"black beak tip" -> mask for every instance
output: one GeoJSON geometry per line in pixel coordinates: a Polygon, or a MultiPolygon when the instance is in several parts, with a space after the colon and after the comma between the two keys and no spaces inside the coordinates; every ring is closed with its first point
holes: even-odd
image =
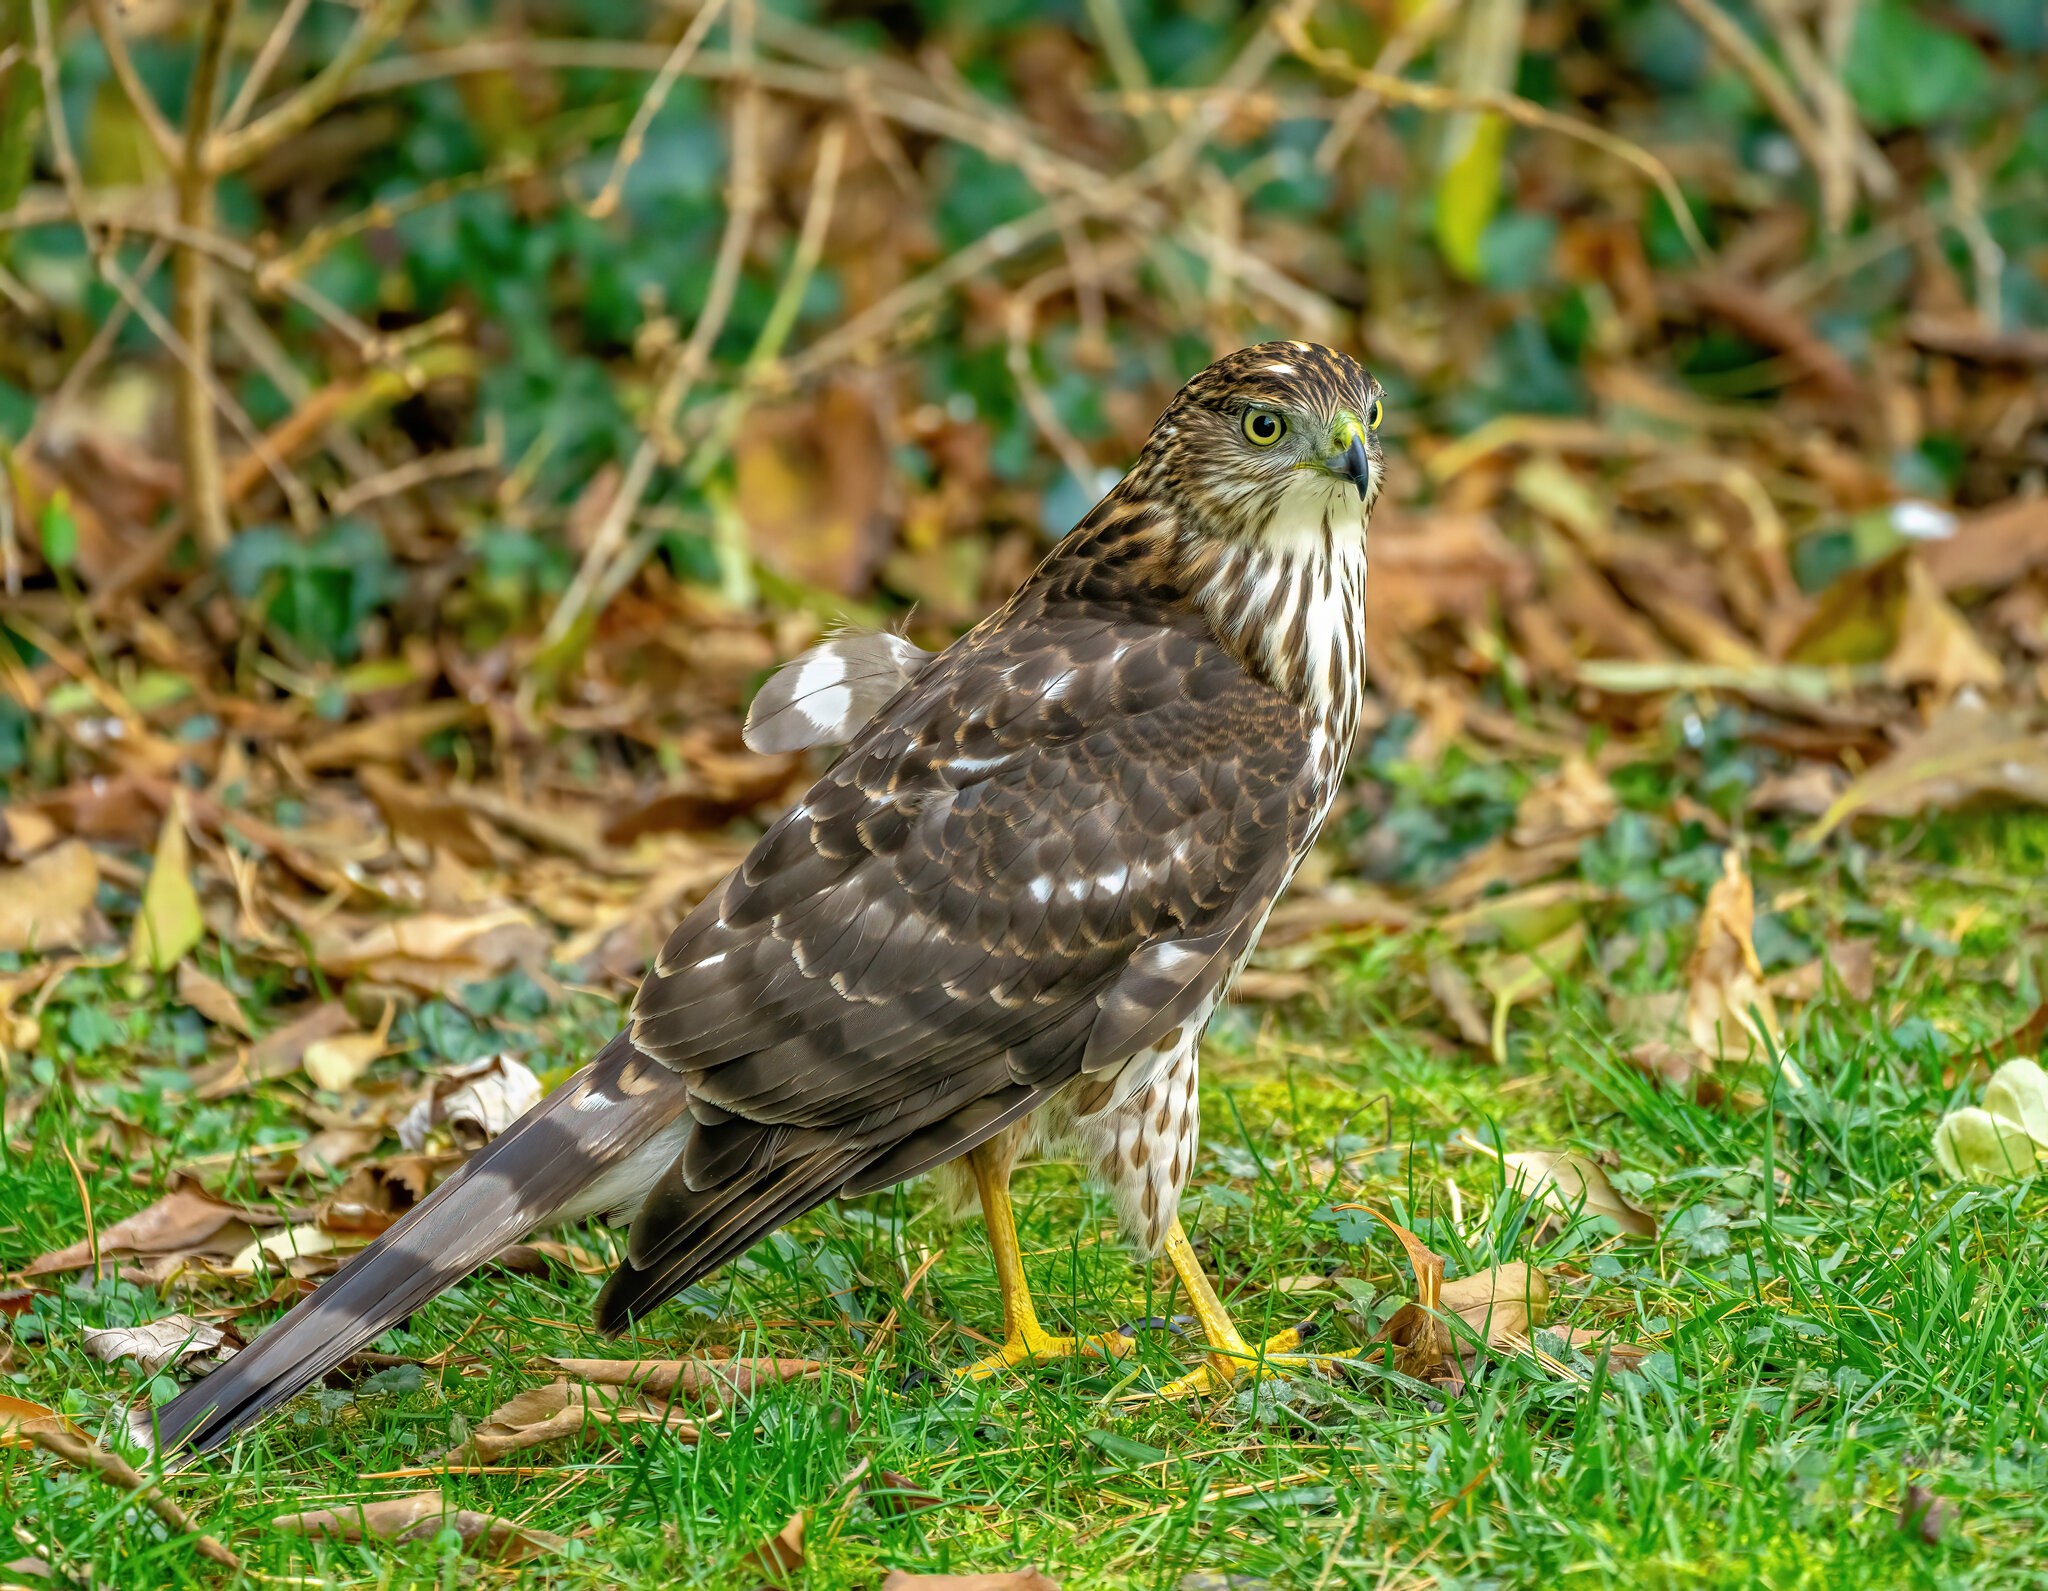
{"type": "Polygon", "coordinates": [[[1371,462],[1362,439],[1354,436],[1339,460],[1342,473],[1353,482],[1362,501],[1367,497],[1371,480],[1371,462]]]}

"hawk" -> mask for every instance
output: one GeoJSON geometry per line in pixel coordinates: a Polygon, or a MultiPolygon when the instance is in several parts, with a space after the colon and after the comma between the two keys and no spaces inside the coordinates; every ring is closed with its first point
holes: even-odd
{"type": "Polygon", "coordinates": [[[614,1333],[819,1203],[963,1163],[980,1197],[1003,1299],[1005,1343],[965,1376],[1082,1354],[1122,1355],[1128,1336],[1056,1337],[1040,1326],[1025,1279],[1007,1191],[1011,1164],[1028,1143],[1070,1146],[1111,1194],[1123,1233],[1146,1254],[1167,1254],[1207,1338],[1210,1363],[1167,1391],[1223,1385],[1297,1343],[1297,1332],[1248,1346],[1204,1274],[1176,1214],[1197,1146],[1197,1051],[1204,1028],[1329,813],[1361,712],[1367,521],[1383,480],[1380,385],[1342,352],[1283,341],[1234,352],[1187,382],[1157,421],[1133,469],[1053,550],[1003,607],[936,656],[891,637],[841,638],[811,651],[771,680],[751,714],[750,743],[768,748],[845,740],[845,752],[670,936],[634,1001],[626,1031],[246,1350],[155,1413],[164,1448],[216,1446],[536,1227],[597,1216],[630,1223],[623,1260],[597,1298],[597,1326],[614,1333]]]}

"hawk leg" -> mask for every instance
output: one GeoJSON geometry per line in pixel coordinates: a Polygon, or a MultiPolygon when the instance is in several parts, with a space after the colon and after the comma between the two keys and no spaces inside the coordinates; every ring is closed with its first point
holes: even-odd
{"type": "Polygon", "coordinates": [[[991,1245],[1003,1305],[1005,1341],[1000,1349],[955,1373],[963,1380],[980,1380],[1019,1366],[1079,1357],[1112,1360],[1130,1353],[1135,1343],[1132,1335],[1120,1330],[1085,1338],[1049,1334],[1039,1324],[1024,1271],[1009,1192],[1009,1154],[990,1142],[971,1151],[968,1158],[974,1174],[991,1245]]]}
{"type": "Polygon", "coordinates": [[[1284,1366],[1295,1368],[1313,1361],[1295,1352],[1308,1335],[1310,1322],[1301,1322],[1255,1346],[1244,1339],[1205,1273],[1180,1222],[1176,1218],[1168,1233],[1164,1249],[1176,1272],[1211,1351],[1210,1362],[1145,1398],[1173,1399],[1221,1390],[1244,1378],[1257,1378],[1276,1373],[1284,1366]]]}

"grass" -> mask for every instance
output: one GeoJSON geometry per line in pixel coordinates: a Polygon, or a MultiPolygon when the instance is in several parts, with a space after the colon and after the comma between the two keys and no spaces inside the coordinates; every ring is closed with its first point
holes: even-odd
{"type": "MultiPolygon", "coordinates": [[[[450,1585],[470,1573],[446,1537],[397,1546],[308,1542],[265,1527],[273,1515],[444,1485],[451,1500],[573,1537],[568,1550],[501,1574],[561,1586],[758,1585],[746,1554],[807,1508],[807,1585],[874,1586],[892,1566],[932,1573],[1039,1565],[1069,1586],[1178,1586],[1196,1570],[1297,1587],[2048,1586],[2047,1205],[2035,1183],[1960,1190],[1937,1181],[1926,1159],[1932,1125],[1971,1090],[1943,1072],[2026,1014],[2028,896],[1960,883],[2039,851],[2040,833],[1987,823],[1947,827],[1909,868],[1823,858],[1782,874],[1793,928],[1853,920],[1877,931],[1885,954],[1877,1001],[1818,1000],[1793,1027],[1807,1091],[1773,1090],[1764,1109],[1708,1108],[1651,1086],[1625,1062],[1597,992],[1572,985],[1515,1014],[1510,1065],[1495,1070],[1428,1038],[1414,943],[1393,939],[1329,954],[1322,1001],[1223,1021],[1206,1054],[1204,1153],[1183,1213],[1251,1337],[1314,1309],[1329,1343],[1360,1342],[1410,1286],[1384,1230],[1328,1206],[1365,1199],[1397,1212],[1461,1272],[1515,1258],[1541,1264],[1553,1279],[1552,1324],[1602,1328],[1655,1350],[1641,1374],[1617,1375],[1553,1342],[1554,1362],[1502,1357],[1447,1403],[1374,1363],[1334,1380],[1271,1382],[1204,1408],[1122,1406],[1118,1396],[1194,1362],[1190,1345],[1147,1332],[1139,1359],[956,1388],[909,1372],[966,1363],[1001,1321],[979,1223],[952,1226],[921,1186],[814,1213],[659,1317],[639,1350],[660,1357],[717,1347],[813,1357],[832,1366],[820,1382],[768,1387],[694,1447],[646,1434],[616,1447],[542,1452],[536,1474],[379,1479],[423,1463],[537,1375],[540,1354],[621,1354],[584,1328],[596,1279],[483,1276],[442,1298],[380,1346],[425,1356],[459,1341],[476,1364],[377,1393],[321,1390],[173,1485],[178,1498],[258,1576],[366,1586],[450,1585]],[[1455,1130],[1490,1126],[1512,1147],[1602,1152],[1664,1224],[1655,1242],[1625,1240],[1597,1218],[1560,1226],[1503,1189],[1488,1161],[1445,1148],[1455,1130]],[[861,1458],[944,1505],[896,1516],[840,1488],[861,1458]],[[939,1255],[906,1303],[905,1281],[939,1255]]],[[[294,1132],[274,1098],[195,1106],[162,1085],[180,1037],[157,996],[95,995],[116,1017],[75,1096],[58,1089],[19,1131],[0,1186],[0,1254],[13,1264],[84,1232],[70,1148],[101,1226],[153,1198],[172,1162],[294,1132]]],[[[216,1585],[230,1579],[107,1486],[11,1449],[0,1453],[0,1517],[13,1538],[61,1542],[71,1568],[107,1585],[216,1585]]],[[[1163,1271],[1134,1262],[1070,1166],[1034,1166],[1019,1174],[1023,1232],[1043,1314],[1084,1329],[1170,1310],[1163,1271]]],[[[175,1307],[114,1280],[39,1301],[3,1388],[101,1427],[136,1389],[129,1371],[87,1358],[78,1329],[175,1307]]],[[[564,1064],[607,1018],[588,1005],[524,1028],[546,1057],[564,1064]]],[[[1678,973],[1655,956],[1618,966],[1609,982],[1672,986],[1678,973]]],[[[59,1052],[76,1037],[61,1002],[45,1014],[59,1052]]]]}

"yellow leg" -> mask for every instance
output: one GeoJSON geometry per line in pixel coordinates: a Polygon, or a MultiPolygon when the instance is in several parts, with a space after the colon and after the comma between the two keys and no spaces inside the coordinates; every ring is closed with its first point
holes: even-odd
{"type": "Polygon", "coordinates": [[[1211,1352],[1210,1363],[1172,1382],[1151,1397],[1174,1398],[1221,1390],[1243,1377],[1260,1377],[1281,1368],[1276,1358],[1297,1367],[1309,1360],[1295,1352],[1306,1337],[1306,1322],[1286,1329],[1254,1347],[1245,1341],[1206,1275],[1181,1224],[1175,1220],[1164,1246],[1211,1352]]]}
{"type": "Polygon", "coordinates": [[[1009,1193],[1007,1163],[992,1146],[986,1145],[971,1152],[968,1158],[976,1179],[1003,1304],[1005,1341],[1001,1349],[958,1372],[963,1379],[980,1380],[1019,1366],[1077,1357],[1118,1358],[1132,1351],[1133,1339],[1119,1330],[1085,1338],[1051,1335],[1038,1322],[1025,1273],[1009,1193]]]}

